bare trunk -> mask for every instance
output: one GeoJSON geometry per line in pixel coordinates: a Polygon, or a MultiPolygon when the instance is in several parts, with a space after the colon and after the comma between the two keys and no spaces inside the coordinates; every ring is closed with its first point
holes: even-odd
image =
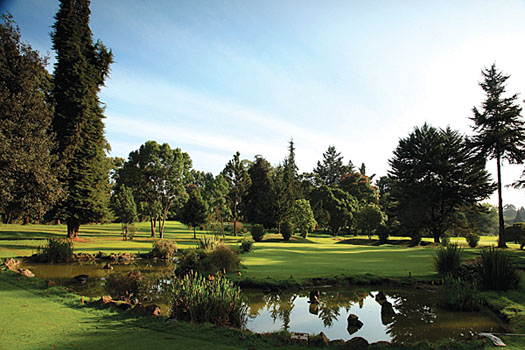
{"type": "Polygon", "coordinates": [[[196,228],[194,225],[193,229],[194,233],[194,239],[196,239],[196,228]]]}
{"type": "Polygon", "coordinates": [[[60,219],[56,219],[55,223],[56,225],[60,225],[61,223],[60,219]]]}
{"type": "Polygon", "coordinates": [[[502,197],[501,172],[501,162],[499,154],[496,158],[497,162],[497,177],[498,199],[498,206],[499,228],[499,233],[498,248],[506,248],[507,246],[505,240],[505,229],[503,211],[502,197]]]}
{"type": "Polygon", "coordinates": [[[72,239],[77,238],[78,236],[79,228],[80,224],[78,220],[77,219],[69,218],[67,220],[67,238],[72,239]]]}
{"type": "Polygon", "coordinates": [[[434,242],[436,243],[440,243],[440,235],[436,233],[434,235],[434,242]]]}
{"type": "Polygon", "coordinates": [[[158,224],[160,236],[160,239],[163,239],[163,221],[161,217],[159,217],[158,220],[158,224]]]}
{"type": "Polygon", "coordinates": [[[234,236],[237,236],[237,221],[235,217],[234,220],[233,226],[234,236]]]}
{"type": "Polygon", "coordinates": [[[154,238],[156,237],[156,218],[152,218],[151,220],[150,218],[151,232],[151,237],[154,238]]]}

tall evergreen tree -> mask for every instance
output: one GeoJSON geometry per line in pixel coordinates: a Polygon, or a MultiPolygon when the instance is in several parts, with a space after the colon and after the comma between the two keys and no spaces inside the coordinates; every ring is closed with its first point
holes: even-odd
{"type": "Polygon", "coordinates": [[[479,83],[487,98],[482,102],[481,109],[474,107],[473,112],[474,116],[470,118],[474,123],[473,130],[477,133],[472,138],[472,145],[479,153],[480,157],[485,157],[491,159],[496,159],[497,175],[499,230],[498,248],[506,247],[504,231],[505,227],[503,213],[501,169],[503,159],[512,164],[522,164],[525,159],[525,122],[521,114],[522,108],[517,104],[518,94],[508,97],[504,97],[506,90],[506,82],[510,76],[504,74],[493,65],[489,68],[482,69],[483,81],[479,83]]]}
{"type": "Polygon", "coordinates": [[[323,180],[323,184],[329,187],[333,187],[337,186],[344,175],[354,171],[354,167],[351,161],[345,166],[343,163],[343,157],[340,152],[337,152],[335,146],[329,146],[326,152],[323,153],[323,162],[317,161],[317,167],[312,171],[320,176],[319,177],[323,180]]]}
{"type": "Polygon", "coordinates": [[[0,213],[6,222],[22,217],[27,218],[40,219],[45,212],[59,200],[63,193],[62,187],[58,181],[56,174],[65,171],[59,165],[57,156],[50,153],[57,146],[50,129],[53,111],[49,96],[51,91],[51,77],[45,68],[46,60],[40,57],[38,52],[32,49],[30,45],[21,42],[19,29],[10,15],[5,14],[1,16],[0,29],[0,213]]]}
{"type": "Polygon", "coordinates": [[[182,208],[181,215],[181,221],[185,224],[193,227],[194,235],[194,239],[196,239],[196,226],[206,223],[208,208],[206,201],[201,196],[199,188],[196,186],[190,186],[188,191],[189,197],[185,204],[182,208]]]}
{"type": "Polygon", "coordinates": [[[58,139],[57,153],[65,163],[69,173],[61,179],[66,189],[67,196],[59,206],[57,216],[66,219],[68,238],[78,237],[79,225],[93,222],[100,222],[108,213],[108,172],[105,152],[110,147],[104,136],[103,108],[98,97],[100,89],[109,73],[109,67],[112,62],[112,53],[99,41],[93,44],[92,33],[89,26],[90,12],[90,2],[86,0],[61,0],[53,27],[52,40],[56,56],[53,93],[56,103],[53,127],[58,139]]]}
{"type": "Polygon", "coordinates": [[[250,223],[257,224],[261,224],[268,228],[272,227],[273,222],[272,211],[273,202],[271,197],[272,187],[272,167],[270,163],[260,156],[257,156],[255,161],[248,171],[251,180],[251,184],[243,201],[244,203],[243,208],[246,218],[250,223]]]}

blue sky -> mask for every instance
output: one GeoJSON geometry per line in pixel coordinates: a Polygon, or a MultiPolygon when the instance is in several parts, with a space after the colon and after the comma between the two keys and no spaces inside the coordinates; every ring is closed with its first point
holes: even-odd
{"type": "MultiPolygon", "coordinates": [[[[333,145],[358,167],[364,161],[369,173],[386,174],[389,159],[400,138],[425,122],[441,127],[451,126],[468,134],[472,107],[481,103],[483,95],[478,85],[481,69],[494,63],[510,76],[508,91],[525,93],[525,1],[308,1],[227,1],[198,1],[92,0],[91,25],[95,40],[99,38],[112,49],[115,57],[111,75],[100,96],[106,107],[106,136],[112,147],[111,155],[125,157],[148,139],[167,143],[189,153],[196,169],[219,173],[236,150],[249,160],[259,153],[275,165],[287,154],[287,141],[293,137],[300,171],[311,171],[329,145],[333,145]]],[[[0,0],[1,11],[9,10],[21,28],[23,38],[44,54],[51,50],[50,33],[59,1],[47,0],[0,0]]],[[[506,203],[525,205],[524,192],[507,190],[504,199],[506,203]]],[[[505,166],[504,183],[510,183],[519,177],[524,166],[505,166]]]]}

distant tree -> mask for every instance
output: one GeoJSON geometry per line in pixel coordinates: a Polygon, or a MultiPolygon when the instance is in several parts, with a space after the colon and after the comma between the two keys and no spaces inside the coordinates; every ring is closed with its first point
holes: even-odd
{"type": "Polygon", "coordinates": [[[329,146],[326,152],[323,153],[323,162],[317,161],[317,167],[312,171],[316,174],[318,174],[323,184],[329,187],[336,187],[339,183],[345,174],[353,172],[354,167],[351,160],[348,165],[344,165],[343,161],[343,157],[340,152],[337,152],[335,146],[329,146]]]}
{"type": "Polygon", "coordinates": [[[512,204],[505,204],[503,208],[504,221],[509,222],[510,222],[514,220],[517,213],[517,208],[512,204]]]}
{"type": "Polygon", "coordinates": [[[232,215],[234,234],[237,237],[237,222],[242,219],[241,210],[242,199],[245,196],[250,185],[250,178],[245,163],[240,160],[240,153],[237,151],[232,160],[229,161],[222,172],[224,178],[228,184],[229,190],[227,198],[232,215]]]}
{"type": "Polygon", "coordinates": [[[112,53],[99,41],[93,44],[92,33],[89,26],[90,9],[88,0],[60,0],[59,9],[55,17],[52,34],[53,49],[56,53],[53,96],[55,101],[55,110],[53,124],[53,129],[56,134],[58,142],[57,154],[64,163],[69,171],[60,174],[60,179],[66,190],[66,196],[57,209],[57,217],[64,218],[67,224],[67,237],[72,238],[77,237],[80,225],[93,222],[101,222],[108,215],[109,191],[109,181],[106,156],[105,152],[110,148],[104,136],[103,107],[97,95],[109,73],[109,67],[112,62],[112,53]]]}
{"type": "Polygon", "coordinates": [[[453,235],[467,236],[469,234],[473,233],[479,235],[492,235],[497,233],[498,225],[498,215],[497,208],[487,203],[477,204],[459,207],[451,219],[452,222],[448,231],[453,235]]]}
{"type": "Polygon", "coordinates": [[[296,229],[300,232],[302,237],[306,238],[307,234],[315,229],[316,223],[309,201],[305,199],[300,199],[295,202],[293,209],[292,215],[291,222],[296,229]]]}
{"type": "Polygon", "coordinates": [[[122,225],[124,240],[128,240],[128,236],[131,232],[131,239],[134,233],[134,222],[138,221],[137,210],[133,195],[133,191],[129,188],[123,185],[118,187],[116,191],[112,196],[110,202],[111,207],[117,219],[122,225]]]}
{"type": "Polygon", "coordinates": [[[506,81],[511,76],[502,74],[494,64],[489,68],[482,69],[483,81],[479,83],[485,93],[486,97],[481,106],[481,110],[475,107],[473,109],[474,116],[470,118],[474,123],[473,129],[476,133],[472,138],[472,147],[478,151],[479,156],[488,159],[496,159],[497,177],[499,225],[499,235],[498,248],[506,247],[504,232],[505,228],[503,212],[501,169],[503,159],[512,164],[522,164],[525,159],[525,122],[521,115],[522,108],[517,104],[518,97],[517,93],[509,97],[504,97],[506,90],[506,81]]]}
{"type": "Polygon", "coordinates": [[[266,228],[272,227],[273,223],[273,215],[272,211],[273,203],[271,195],[272,191],[272,175],[273,169],[270,163],[260,156],[257,156],[255,161],[248,171],[251,180],[251,184],[243,201],[244,202],[243,209],[247,220],[253,224],[261,224],[266,228]]]}
{"type": "Polygon", "coordinates": [[[230,218],[232,214],[227,198],[229,191],[229,186],[222,174],[218,174],[215,178],[212,184],[212,187],[210,191],[210,196],[208,200],[208,205],[210,212],[210,221],[219,225],[221,234],[224,236],[224,222],[230,218]]]}
{"type": "Polygon", "coordinates": [[[402,226],[408,232],[414,235],[429,233],[434,237],[435,242],[439,242],[442,234],[450,227],[452,218],[457,209],[462,206],[473,205],[478,201],[486,198],[493,190],[493,186],[490,182],[490,177],[484,167],[484,162],[480,162],[466,142],[464,137],[450,128],[440,129],[425,124],[420,128],[416,127],[408,137],[400,139],[399,144],[394,152],[394,157],[389,161],[391,168],[389,175],[392,179],[392,198],[397,202],[395,214],[402,226]]]}
{"type": "Polygon", "coordinates": [[[288,156],[284,159],[283,164],[283,180],[285,185],[285,189],[290,200],[292,207],[296,199],[300,198],[302,195],[300,191],[300,186],[298,172],[298,168],[295,161],[295,148],[293,140],[290,140],[288,148],[289,152],[288,156]]]}
{"type": "Polygon", "coordinates": [[[371,203],[367,203],[367,204],[360,206],[355,215],[355,221],[357,229],[361,230],[361,232],[367,234],[369,238],[369,240],[379,227],[385,225],[387,218],[385,214],[377,204],[371,203]]]}
{"type": "Polygon", "coordinates": [[[206,223],[208,208],[207,204],[201,196],[199,188],[195,186],[190,186],[189,193],[189,197],[182,209],[181,216],[181,221],[186,225],[193,227],[194,235],[194,239],[196,239],[196,226],[206,223]]]}
{"type": "Polygon", "coordinates": [[[357,200],[353,196],[338,188],[331,188],[323,185],[321,188],[317,189],[312,192],[310,201],[314,214],[321,215],[315,217],[318,222],[326,222],[333,236],[337,236],[341,229],[352,225],[354,214],[358,206],[357,200]]]}
{"type": "Polygon", "coordinates": [[[353,196],[357,199],[359,203],[378,203],[379,199],[379,193],[376,187],[372,185],[369,178],[365,175],[359,172],[353,172],[348,174],[344,175],[340,183],[340,188],[353,196]]]}
{"type": "Polygon", "coordinates": [[[525,208],[523,207],[521,207],[517,212],[514,221],[514,223],[521,223],[525,221],[525,208]]]}
{"type": "Polygon", "coordinates": [[[156,220],[159,220],[159,230],[160,238],[163,238],[164,225],[168,214],[172,207],[181,207],[188,197],[185,189],[193,180],[191,172],[192,162],[188,154],[177,148],[172,150],[167,143],[160,145],[154,141],[148,141],[137,150],[130,152],[128,159],[119,172],[119,183],[130,187],[133,191],[135,200],[139,203],[138,210],[141,216],[150,220],[151,228],[151,236],[155,237],[156,220]]]}
{"type": "Polygon", "coordinates": [[[52,88],[51,77],[45,68],[46,62],[29,44],[20,42],[20,32],[10,15],[4,13],[1,17],[0,28],[0,214],[6,222],[21,218],[41,219],[46,212],[61,199],[64,193],[62,186],[57,179],[57,174],[65,172],[65,168],[60,166],[57,155],[51,153],[56,146],[54,135],[51,131],[53,108],[50,102],[50,95],[52,88]]]}

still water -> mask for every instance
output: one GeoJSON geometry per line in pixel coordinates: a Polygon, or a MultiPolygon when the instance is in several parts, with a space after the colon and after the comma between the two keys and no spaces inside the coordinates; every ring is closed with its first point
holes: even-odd
{"type": "MultiPolygon", "coordinates": [[[[490,312],[453,312],[442,310],[434,305],[434,292],[413,289],[387,288],[330,288],[320,289],[319,304],[310,304],[309,299],[309,290],[287,291],[277,294],[265,294],[259,289],[242,291],[247,296],[249,307],[246,328],[255,332],[272,332],[282,330],[315,334],[324,332],[330,340],[341,339],[346,340],[357,336],[365,338],[369,343],[379,341],[405,342],[432,341],[445,338],[462,339],[480,332],[502,332],[500,320],[490,312]],[[385,294],[387,301],[392,304],[395,315],[381,316],[381,304],[374,298],[380,290],[385,294]],[[351,314],[355,314],[363,324],[360,328],[348,328],[347,318],[351,314]]],[[[108,294],[113,295],[106,282],[110,274],[123,274],[137,270],[149,277],[148,298],[161,306],[164,314],[168,314],[169,287],[165,288],[173,271],[174,266],[163,262],[157,263],[138,261],[128,265],[113,265],[113,270],[103,269],[104,264],[93,263],[79,264],[25,264],[24,267],[29,269],[42,279],[49,279],[60,285],[64,285],[81,295],[95,297],[108,294]],[[82,274],[89,275],[85,284],[80,284],[72,278],[82,274]]]]}

